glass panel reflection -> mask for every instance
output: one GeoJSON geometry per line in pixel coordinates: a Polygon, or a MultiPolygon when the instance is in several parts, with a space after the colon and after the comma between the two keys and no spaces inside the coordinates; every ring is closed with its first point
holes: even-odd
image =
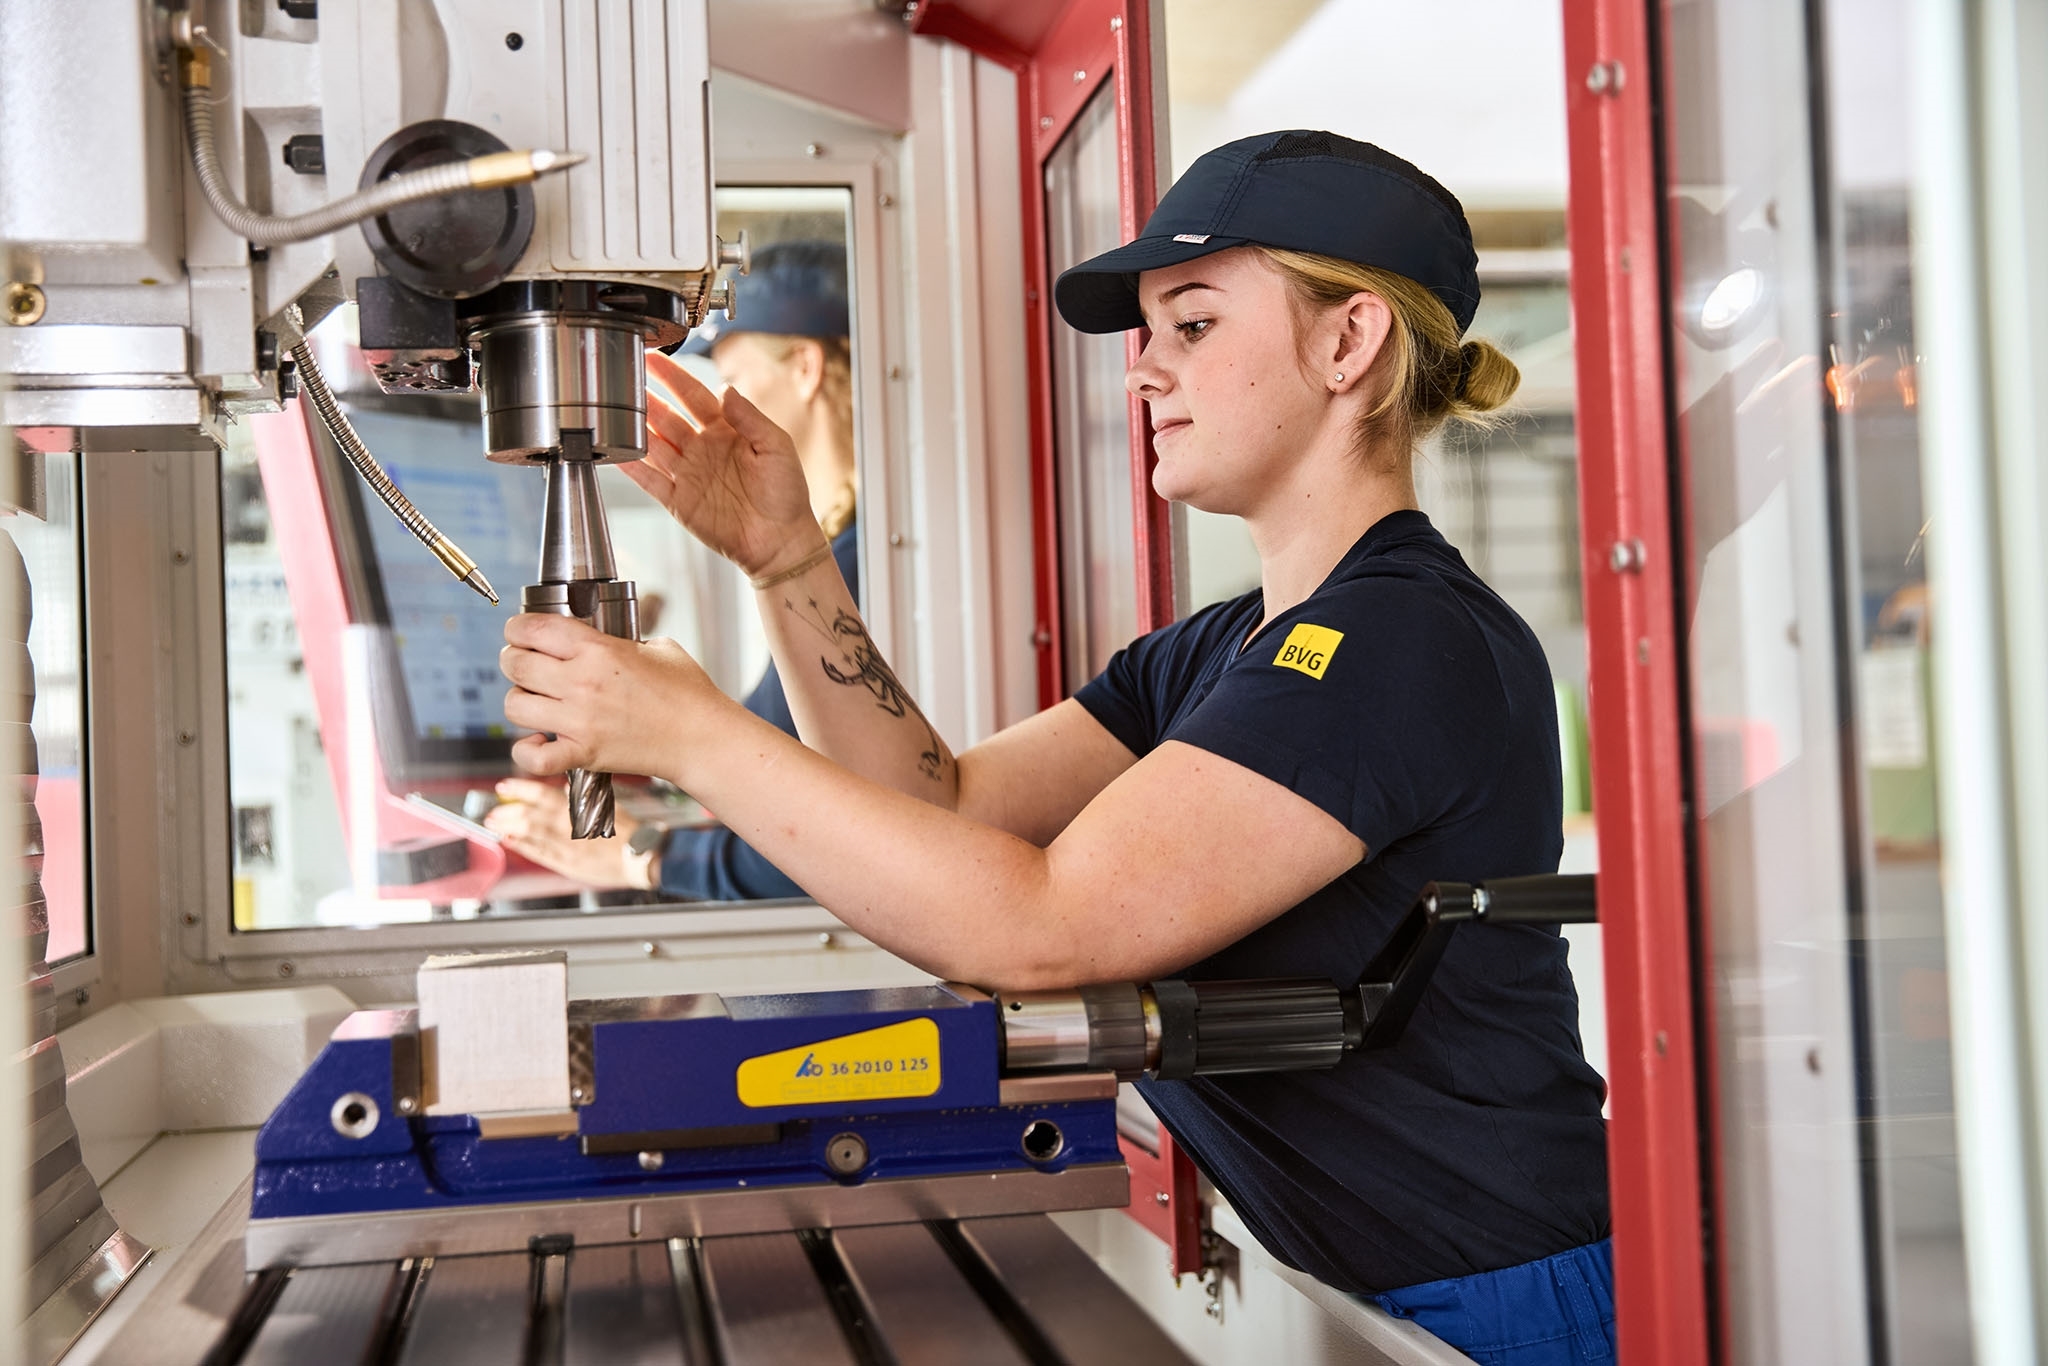
{"type": "MultiPolygon", "coordinates": [[[[314,419],[309,447],[285,414],[232,427],[221,470],[234,928],[264,930],[654,905],[660,896],[553,871],[514,855],[477,822],[496,800],[496,782],[513,774],[498,662],[504,621],[536,574],[545,481],[539,469],[487,462],[473,394],[382,394],[359,356],[352,307],[337,311],[313,335],[323,370],[359,434],[403,492],[475,560],[505,599],[494,607],[455,580],[360,483],[314,419]]],[[[636,582],[642,635],[675,638],[731,693],[745,697],[759,683],[768,657],[750,587],[739,572],[696,541],[617,467],[597,471],[619,576],[636,582]]],[[[757,258],[780,241],[851,247],[852,193],[843,187],[760,186],[720,189],[716,202],[721,237],[747,232],[757,258]]],[[[620,782],[623,815],[672,827],[709,825],[703,809],[663,783],[620,782]]],[[[850,414],[856,358],[848,338],[826,371],[850,414]]],[[[684,355],[679,360],[714,390],[724,387],[716,356],[684,355]]]]}
{"type": "Polygon", "coordinates": [[[1689,519],[1688,639],[1698,841],[1714,1056],[1720,1256],[1732,1361],[1970,1359],[1956,1179],[1926,644],[1930,616],[1924,578],[1911,283],[1904,5],[1788,7],[1747,0],[1694,0],[1667,7],[1671,113],[1666,208],[1677,241],[1671,283],[1681,485],[1689,519]]]}
{"type": "MultiPolygon", "coordinates": [[[[1088,335],[1059,324],[1052,329],[1054,448],[1058,503],[1065,692],[1071,692],[1101,671],[1113,652],[1137,635],[1137,592],[1129,414],[1125,387],[1126,343],[1123,334],[1088,335]]],[[[1113,81],[1104,83],[1043,166],[1050,277],[1084,259],[1122,245],[1113,81]]]]}

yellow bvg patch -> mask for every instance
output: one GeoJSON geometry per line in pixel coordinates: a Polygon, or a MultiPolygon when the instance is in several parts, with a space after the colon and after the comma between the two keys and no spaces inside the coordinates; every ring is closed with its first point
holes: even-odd
{"type": "Polygon", "coordinates": [[[1294,669],[1318,680],[1322,679],[1332,656],[1343,638],[1343,633],[1329,628],[1302,623],[1296,625],[1286,638],[1273,662],[1276,666],[1294,669]]]}
{"type": "Polygon", "coordinates": [[[736,1071],[737,1095],[743,1105],[753,1108],[931,1096],[941,1087],[939,1028],[930,1018],[917,1018],[744,1060],[736,1071]]]}

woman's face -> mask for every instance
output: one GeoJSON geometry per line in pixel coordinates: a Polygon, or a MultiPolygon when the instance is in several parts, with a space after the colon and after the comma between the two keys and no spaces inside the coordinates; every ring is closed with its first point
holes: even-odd
{"type": "Polygon", "coordinates": [[[740,333],[719,339],[709,353],[723,380],[786,432],[800,433],[804,428],[808,398],[804,388],[803,348],[798,348],[785,360],[761,333],[740,333]]]}
{"type": "Polygon", "coordinates": [[[1291,297],[1283,277],[1254,252],[1239,247],[1139,276],[1139,298],[1152,337],[1127,375],[1126,387],[1148,404],[1158,461],[1152,482],[1158,495],[1212,512],[1246,514],[1305,456],[1330,406],[1323,378],[1306,375],[1291,297]]]}

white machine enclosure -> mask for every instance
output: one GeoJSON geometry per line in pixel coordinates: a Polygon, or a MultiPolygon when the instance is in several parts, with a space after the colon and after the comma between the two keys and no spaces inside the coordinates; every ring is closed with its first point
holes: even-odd
{"type": "MultiPolygon", "coordinates": [[[[703,0],[324,0],[313,20],[255,0],[195,0],[188,13],[198,44],[212,49],[217,134],[229,184],[259,213],[300,214],[353,192],[367,159],[393,131],[422,120],[450,118],[482,127],[514,147],[581,151],[586,163],[535,184],[536,230],[508,279],[611,279],[648,283],[682,296],[697,314],[717,269],[712,224],[707,13],[703,0]],[[284,158],[291,138],[320,136],[325,172],[300,174],[284,158]]],[[[277,408],[276,355],[378,269],[360,230],[352,227],[309,241],[256,250],[216,220],[189,174],[173,54],[184,11],[150,0],[19,0],[0,11],[0,242],[9,243],[8,279],[41,290],[45,312],[35,325],[0,328],[0,368],[14,377],[0,397],[0,419],[10,426],[200,426],[218,437],[223,419],[277,408]]]]}
{"type": "MultiPolygon", "coordinates": [[[[514,148],[549,148],[588,153],[589,162],[534,184],[537,222],[531,243],[508,279],[595,278],[641,281],[684,294],[713,264],[707,15],[704,0],[378,0],[341,5],[329,2],[318,20],[327,179],[335,195],[351,190],[378,144],[401,127],[432,118],[456,119],[483,127],[514,148]]],[[[345,281],[376,272],[360,233],[337,234],[336,262],[345,281]]]]}

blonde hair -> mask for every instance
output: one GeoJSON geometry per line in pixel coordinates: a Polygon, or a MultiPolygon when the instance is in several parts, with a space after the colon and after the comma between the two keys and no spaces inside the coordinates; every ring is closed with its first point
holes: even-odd
{"type": "Polygon", "coordinates": [[[1394,452],[1394,460],[1405,460],[1413,447],[1448,420],[1486,428],[1502,421],[1499,411],[1518,389],[1521,374],[1513,362],[1489,341],[1461,339],[1457,323],[1444,303],[1417,281],[1385,270],[1320,255],[1259,246],[1255,249],[1281,273],[1302,312],[1343,303],[1359,292],[1370,292],[1385,301],[1393,317],[1388,336],[1366,375],[1378,380],[1378,397],[1361,419],[1357,439],[1366,453],[1394,452]]]}
{"type": "MultiPolygon", "coordinates": [[[[855,449],[855,437],[850,340],[846,337],[816,337],[794,334],[756,334],[764,349],[777,363],[788,364],[801,346],[814,342],[822,352],[819,397],[825,402],[832,417],[835,434],[849,454],[855,449]]],[[[828,537],[836,537],[853,521],[857,504],[857,487],[853,475],[849,477],[820,523],[828,537]]]]}

